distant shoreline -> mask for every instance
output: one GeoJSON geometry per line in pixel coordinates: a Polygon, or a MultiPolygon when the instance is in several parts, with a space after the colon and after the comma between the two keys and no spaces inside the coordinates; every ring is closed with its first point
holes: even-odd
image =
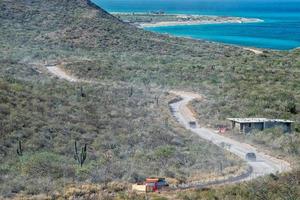
{"type": "Polygon", "coordinates": [[[181,26],[192,25],[196,25],[215,24],[232,24],[236,23],[240,24],[245,23],[257,23],[264,22],[263,20],[259,19],[253,19],[242,18],[238,19],[225,19],[222,21],[206,20],[204,21],[200,20],[181,22],[182,21],[172,22],[165,21],[167,22],[148,23],[141,23],[140,22],[139,27],[144,28],[158,27],[173,26],[181,26]]]}
{"type": "Polygon", "coordinates": [[[200,15],[178,14],[157,14],[138,12],[112,12],[113,15],[123,18],[125,18],[124,22],[130,23],[140,28],[162,27],[169,26],[180,26],[193,25],[216,24],[225,24],[229,23],[233,24],[250,23],[257,23],[264,22],[264,20],[256,18],[235,17],[227,16],[204,15],[200,15]],[[126,17],[132,17],[131,20],[126,20],[126,17]],[[153,19],[152,18],[160,19],[156,21],[152,21],[153,19]],[[136,20],[132,20],[133,17],[136,20]],[[137,19],[140,17],[139,21],[137,19]],[[152,20],[149,21],[148,18],[152,20]]]}

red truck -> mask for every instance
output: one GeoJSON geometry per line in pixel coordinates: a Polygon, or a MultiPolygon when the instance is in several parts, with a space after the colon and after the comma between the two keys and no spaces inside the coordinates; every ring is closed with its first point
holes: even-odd
{"type": "Polygon", "coordinates": [[[165,179],[166,178],[147,178],[144,184],[137,184],[133,185],[132,189],[136,191],[145,192],[156,192],[164,188],[169,186],[169,185],[165,179]]]}

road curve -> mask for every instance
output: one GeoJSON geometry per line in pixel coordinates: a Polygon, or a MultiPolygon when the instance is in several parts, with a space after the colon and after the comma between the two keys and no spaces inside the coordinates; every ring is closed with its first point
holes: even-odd
{"type": "Polygon", "coordinates": [[[202,98],[199,95],[192,93],[177,91],[172,91],[170,92],[182,98],[181,100],[170,104],[171,109],[176,120],[187,129],[191,131],[199,136],[204,139],[210,141],[218,146],[224,148],[247,162],[252,168],[252,173],[245,177],[237,181],[243,181],[250,180],[255,178],[273,173],[281,172],[285,172],[291,170],[291,167],[289,163],[283,160],[278,159],[261,152],[256,148],[248,144],[239,142],[230,138],[218,134],[212,130],[204,128],[198,126],[191,128],[188,121],[197,121],[193,113],[188,107],[188,103],[193,100],[197,98],[202,98]],[[244,158],[247,152],[254,152],[257,157],[257,161],[250,161],[244,158]]]}
{"type": "Polygon", "coordinates": [[[58,77],[59,78],[64,79],[70,82],[74,82],[89,83],[95,83],[94,81],[84,80],[85,79],[80,79],[74,76],[69,74],[63,70],[57,65],[50,65],[46,66],[46,67],[50,73],[58,77]]]}
{"type": "MultiPolygon", "coordinates": [[[[170,92],[182,98],[181,100],[170,104],[171,109],[176,120],[187,129],[193,132],[202,138],[211,142],[223,148],[225,143],[227,147],[226,149],[247,162],[251,168],[251,170],[241,175],[224,180],[218,181],[213,181],[205,184],[203,183],[197,183],[194,185],[189,185],[178,187],[184,189],[184,188],[203,187],[227,183],[232,183],[250,180],[255,178],[273,173],[279,172],[283,172],[291,170],[290,164],[286,161],[275,158],[257,150],[256,148],[248,144],[239,142],[234,140],[218,134],[211,130],[206,128],[201,128],[198,126],[195,128],[191,128],[189,125],[189,121],[197,121],[193,113],[188,107],[189,102],[195,99],[201,99],[201,96],[194,93],[185,92],[179,91],[172,91],[170,92]],[[245,154],[248,152],[255,152],[257,156],[257,162],[252,162],[245,159],[245,154]]],[[[80,79],[64,72],[59,66],[53,65],[51,66],[47,66],[48,71],[59,78],[64,79],[70,82],[96,83],[95,81],[91,81],[80,79]]]]}

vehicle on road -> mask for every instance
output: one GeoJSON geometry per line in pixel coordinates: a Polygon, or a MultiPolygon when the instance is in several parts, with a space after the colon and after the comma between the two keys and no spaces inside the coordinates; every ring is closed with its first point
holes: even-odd
{"type": "Polygon", "coordinates": [[[166,178],[147,178],[146,181],[146,183],[152,184],[155,183],[158,188],[166,187],[170,186],[169,185],[165,179],[166,178]]]}
{"type": "Polygon", "coordinates": [[[132,185],[132,189],[133,191],[146,192],[156,192],[162,190],[166,190],[169,186],[168,182],[164,179],[166,178],[160,178],[150,177],[152,178],[147,178],[144,183],[140,183],[132,185]]]}
{"type": "Polygon", "coordinates": [[[256,154],[252,152],[248,152],[250,153],[247,153],[245,157],[247,161],[248,160],[251,161],[256,161],[256,154]]]}
{"type": "Polygon", "coordinates": [[[194,121],[190,121],[189,124],[190,127],[194,129],[195,128],[197,127],[197,123],[194,121]]]}

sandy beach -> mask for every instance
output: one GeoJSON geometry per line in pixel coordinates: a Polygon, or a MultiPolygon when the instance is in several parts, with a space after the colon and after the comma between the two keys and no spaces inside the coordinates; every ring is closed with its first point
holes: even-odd
{"type": "Polygon", "coordinates": [[[153,27],[174,26],[187,25],[192,25],[211,24],[215,24],[234,23],[254,23],[263,22],[263,20],[254,18],[237,18],[239,19],[233,18],[227,18],[225,17],[224,19],[220,19],[216,20],[215,19],[209,20],[199,20],[181,21],[168,21],[153,23],[138,23],[137,25],[142,28],[153,27]]]}
{"type": "Polygon", "coordinates": [[[263,51],[261,50],[252,48],[244,47],[244,49],[252,52],[258,55],[261,54],[263,54],[263,51]]]}

